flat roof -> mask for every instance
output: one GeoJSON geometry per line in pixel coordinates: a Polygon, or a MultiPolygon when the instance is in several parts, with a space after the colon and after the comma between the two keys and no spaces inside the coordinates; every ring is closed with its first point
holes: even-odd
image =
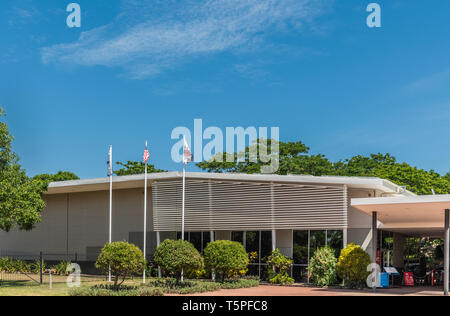
{"type": "Polygon", "coordinates": [[[422,196],[408,196],[365,198],[355,198],[351,200],[351,205],[357,209],[369,215],[377,211],[377,218],[381,223],[380,228],[404,233],[412,235],[435,236],[443,234],[445,210],[450,208],[450,195],[424,195],[422,196]]]}
{"type": "MultiPolygon", "coordinates": [[[[316,176],[302,175],[275,175],[255,174],[223,173],[189,172],[185,174],[187,179],[196,179],[226,181],[268,182],[295,184],[329,185],[327,186],[345,185],[349,188],[353,188],[377,190],[387,194],[396,194],[404,196],[415,196],[415,194],[385,179],[365,177],[316,176]]],[[[99,191],[109,190],[109,178],[103,178],[78,180],[50,183],[46,195],[80,192],[99,191]]],[[[113,189],[125,189],[138,188],[142,187],[145,175],[141,174],[142,175],[118,176],[113,177],[113,189]]],[[[150,186],[153,181],[182,179],[182,172],[174,172],[154,173],[148,174],[147,178],[150,186]]]]}

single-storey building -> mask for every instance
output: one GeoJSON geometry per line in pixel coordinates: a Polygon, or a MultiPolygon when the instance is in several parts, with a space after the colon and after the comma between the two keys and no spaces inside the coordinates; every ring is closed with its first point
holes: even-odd
{"type": "MultiPolygon", "coordinates": [[[[377,178],[286,175],[288,176],[235,174],[186,173],[185,238],[193,243],[200,253],[210,240],[228,239],[242,242],[248,252],[255,252],[256,258],[251,268],[252,273],[263,274],[264,257],[277,248],[286,255],[294,259],[293,275],[299,282],[307,279],[306,268],[315,249],[327,245],[333,247],[338,255],[340,249],[349,243],[359,244],[373,257],[375,253],[371,208],[362,209],[361,204],[351,206],[352,199],[363,201],[376,201],[388,198],[415,198],[414,194],[387,180],[377,178]]],[[[109,237],[109,178],[51,183],[44,197],[47,205],[42,214],[42,221],[30,232],[14,230],[8,233],[0,231],[0,255],[16,256],[34,258],[42,251],[49,260],[71,260],[94,262],[109,237]]],[[[147,255],[151,255],[162,240],[181,237],[182,172],[148,174],[147,255]]],[[[126,240],[142,248],[144,223],[144,175],[113,177],[112,230],[112,241],[126,240]]],[[[402,246],[404,233],[412,232],[393,227],[395,246],[402,246]]],[[[399,266],[403,264],[403,253],[396,250],[393,264],[399,266]]]]}

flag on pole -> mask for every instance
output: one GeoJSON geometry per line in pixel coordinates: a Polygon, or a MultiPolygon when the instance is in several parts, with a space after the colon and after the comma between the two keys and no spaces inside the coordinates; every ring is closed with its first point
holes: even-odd
{"type": "Polygon", "coordinates": [[[148,144],[146,141],[146,145],[144,153],[143,158],[144,163],[147,163],[150,157],[148,149],[148,144]]]}
{"type": "Polygon", "coordinates": [[[108,156],[108,163],[107,161],[108,167],[108,177],[112,176],[113,174],[113,170],[112,153],[112,146],[110,146],[108,156]]]}
{"type": "Polygon", "coordinates": [[[183,157],[183,164],[186,164],[193,161],[193,155],[190,148],[187,143],[185,137],[182,139],[184,140],[183,157]]]}

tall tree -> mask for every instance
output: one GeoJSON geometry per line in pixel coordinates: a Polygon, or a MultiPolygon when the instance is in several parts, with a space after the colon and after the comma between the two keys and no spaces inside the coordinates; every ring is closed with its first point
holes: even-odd
{"type": "MultiPolygon", "coordinates": [[[[325,156],[320,154],[314,155],[309,154],[310,148],[299,141],[297,142],[279,142],[279,169],[275,172],[282,175],[291,174],[301,174],[319,176],[325,175],[336,176],[353,176],[376,177],[382,178],[390,180],[399,185],[403,185],[409,190],[417,194],[431,194],[433,190],[436,194],[445,194],[450,193],[450,173],[445,176],[443,176],[432,170],[428,171],[414,167],[406,163],[398,163],[395,157],[389,154],[373,154],[368,157],[359,155],[342,161],[334,162],[329,161],[325,156]]],[[[251,162],[252,152],[255,153],[255,144],[246,148],[244,153],[236,154],[237,153],[229,154],[220,153],[208,161],[202,162],[197,164],[198,167],[209,172],[227,172],[250,173],[259,173],[264,163],[259,160],[256,162],[251,162]],[[229,162],[224,161],[227,156],[234,158],[229,162]],[[217,157],[221,157],[224,162],[217,161],[217,157]],[[239,156],[244,159],[238,160],[239,156]]],[[[264,152],[267,149],[262,146],[264,152]]],[[[260,151],[256,151],[259,156],[260,151]]]]}
{"type": "MultiPolygon", "coordinates": [[[[8,129],[6,122],[0,120],[0,229],[8,231],[15,227],[25,230],[29,230],[33,228],[36,223],[40,221],[41,217],[41,212],[45,206],[42,196],[45,191],[47,186],[47,182],[37,179],[31,179],[26,176],[25,172],[18,163],[18,157],[12,150],[11,146],[13,138],[8,129]]],[[[5,114],[4,110],[0,108],[0,118],[4,118],[5,114]]]]}
{"type": "MultiPolygon", "coordinates": [[[[145,172],[145,162],[128,161],[125,163],[119,162],[115,163],[120,166],[122,166],[122,168],[114,172],[117,176],[134,175],[140,174],[144,174],[145,172]]],[[[150,164],[148,164],[148,173],[153,173],[166,172],[165,170],[157,169],[156,169],[154,165],[150,164]]]]}
{"type": "Polygon", "coordinates": [[[219,172],[246,173],[251,174],[260,173],[262,167],[270,164],[269,158],[278,160],[279,168],[275,173],[280,175],[295,174],[306,174],[318,176],[329,174],[333,171],[333,164],[324,156],[320,154],[314,155],[309,154],[310,148],[300,141],[296,142],[276,142],[273,140],[265,140],[259,139],[253,144],[245,148],[244,152],[240,153],[219,153],[208,161],[201,162],[196,165],[207,172],[219,172]],[[278,148],[278,152],[272,152],[271,148],[278,148]],[[266,159],[259,159],[264,155],[266,159]]]}
{"type": "Polygon", "coordinates": [[[34,176],[33,179],[37,180],[41,180],[48,183],[74,180],[78,180],[80,179],[75,173],[67,171],[60,171],[55,174],[42,174],[34,176]]]}

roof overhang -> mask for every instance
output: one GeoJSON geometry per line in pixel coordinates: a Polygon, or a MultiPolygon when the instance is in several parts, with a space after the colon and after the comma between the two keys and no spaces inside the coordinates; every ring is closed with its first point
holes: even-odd
{"type": "MultiPolygon", "coordinates": [[[[268,182],[289,184],[308,185],[340,186],[344,185],[350,188],[373,190],[377,190],[385,194],[393,195],[398,194],[409,196],[415,196],[414,194],[387,180],[376,178],[354,177],[321,176],[295,175],[275,175],[253,174],[219,173],[190,172],[186,174],[186,178],[191,179],[226,181],[268,182]]],[[[79,180],[51,183],[46,194],[59,194],[79,192],[102,191],[109,189],[109,178],[79,180]]],[[[143,187],[144,175],[121,176],[113,177],[113,189],[126,189],[139,188],[143,187]]],[[[182,178],[182,172],[149,173],[147,177],[150,186],[153,181],[173,180],[182,178]]]]}
{"type": "Polygon", "coordinates": [[[450,208],[450,195],[428,195],[424,196],[402,197],[355,198],[351,200],[351,206],[369,215],[377,211],[377,218],[381,223],[380,228],[404,233],[413,235],[434,236],[439,235],[443,232],[444,226],[445,210],[450,208]]]}

